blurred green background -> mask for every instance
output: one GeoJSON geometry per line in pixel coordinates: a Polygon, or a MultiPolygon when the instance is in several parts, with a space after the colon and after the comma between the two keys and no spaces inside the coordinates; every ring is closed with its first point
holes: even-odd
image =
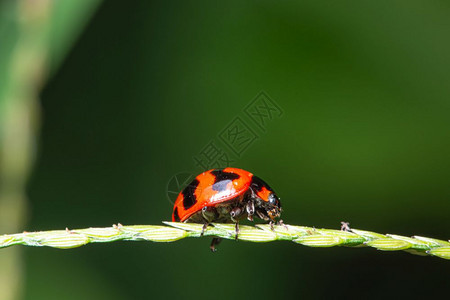
{"type": "MultiPolygon", "coordinates": [[[[244,109],[262,89],[282,108],[284,114],[269,121],[264,131],[248,121],[259,137],[233,164],[256,174],[270,184],[282,199],[285,223],[338,229],[341,221],[349,221],[352,227],[384,233],[449,238],[450,118],[450,7],[446,1],[231,1],[224,3],[213,1],[104,1],[89,20],[89,13],[79,14],[87,24],[70,49],[62,51],[59,68],[51,66],[59,58],[52,51],[48,52],[49,69],[48,78],[39,95],[41,122],[35,162],[27,185],[28,207],[22,231],[109,226],[114,223],[131,224],[157,224],[171,217],[172,205],[166,196],[167,183],[176,173],[200,173],[193,159],[212,140],[223,146],[217,136],[237,115],[245,118],[244,109]]],[[[366,249],[313,249],[286,242],[260,244],[224,241],[215,255],[208,251],[209,239],[190,239],[172,243],[129,243],[97,244],[66,251],[43,248],[22,248],[25,271],[19,284],[23,299],[143,299],[156,297],[228,299],[232,297],[335,299],[340,298],[414,298],[443,295],[448,291],[449,262],[435,258],[415,256],[401,252],[389,253],[366,249]]]]}

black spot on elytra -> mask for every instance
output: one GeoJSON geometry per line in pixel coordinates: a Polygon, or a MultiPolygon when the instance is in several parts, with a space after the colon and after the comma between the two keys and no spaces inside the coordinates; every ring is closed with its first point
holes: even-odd
{"type": "Polygon", "coordinates": [[[258,177],[257,176],[253,176],[252,179],[252,183],[251,185],[254,190],[259,192],[260,191],[261,191],[264,186],[267,190],[274,192],[273,191],[269,186],[268,184],[258,177]]]}
{"type": "Polygon", "coordinates": [[[213,171],[210,172],[215,176],[215,182],[213,183],[218,183],[219,181],[228,180],[234,180],[240,178],[240,175],[239,175],[235,173],[227,172],[223,171],[223,169],[217,169],[213,171]]]}
{"type": "Polygon", "coordinates": [[[223,169],[215,169],[217,170],[211,171],[211,174],[215,176],[215,181],[212,187],[213,189],[214,190],[220,192],[226,190],[228,184],[233,180],[240,178],[240,175],[234,173],[228,172],[224,172],[223,169]]]}
{"type": "Polygon", "coordinates": [[[178,212],[178,208],[176,207],[173,214],[174,218],[175,221],[178,222],[180,221],[180,218],[178,212]]]}
{"type": "Polygon", "coordinates": [[[186,210],[193,206],[197,201],[195,194],[194,194],[196,189],[199,184],[199,180],[195,179],[182,191],[183,197],[183,205],[185,210],[186,210]]]}

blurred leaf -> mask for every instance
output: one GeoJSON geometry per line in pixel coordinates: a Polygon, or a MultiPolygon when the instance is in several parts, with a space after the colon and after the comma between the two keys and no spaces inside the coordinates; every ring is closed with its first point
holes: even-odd
{"type": "MultiPolygon", "coordinates": [[[[40,115],[38,99],[42,86],[46,81],[51,70],[55,70],[83,25],[100,1],[40,0],[27,0],[13,1],[7,0],[0,3],[0,169],[0,231],[8,232],[22,228],[27,207],[26,197],[24,191],[28,176],[35,154],[40,115]]],[[[0,257],[0,287],[3,299],[13,299],[18,297],[21,272],[19,249],[15,249],[0,257]]],[[[74,248],[85,244],[90,240],[84,236],[62,234],[38,241],[43,245],[60,248],[74,248]]]]}
{"type": "Polygon", "coordinates": [[[102,0],[56,0],[54,3],[53,12],[50,21],[50,28],[49,37],[50,35],[49,47],[50,65],[51,73],[55,72],[70,49],[76,39],[80,34],[100,4],[102,0]]]}

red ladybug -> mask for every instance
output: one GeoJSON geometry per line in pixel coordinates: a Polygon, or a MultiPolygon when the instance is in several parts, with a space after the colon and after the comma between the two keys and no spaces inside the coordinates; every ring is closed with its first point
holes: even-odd
{"type": "MultiPolygon", "coordinates": [[[[249,172],[241,169],[231,167],[223,169],[214,169],[204,172],[196,177],[178,196],[175,202],[172,217],[172,222],[192,222],[204,224],[202,234],[210,222],[234,222],[236,225],[236,238],[239,232],[238,221],[245,217],[252,222],[254,214],[265,221],[269,221],[272,227],[276,218],[280,217],[282,211],[280,201],[276,194],[263,180],[249,172]]],[[[216,251],[215,246],[220,242],[221,238],[214,238],[211,244],[211,250],[216,251]]],[[[282,224],[281,219],[278,223],[282,224]]]]}

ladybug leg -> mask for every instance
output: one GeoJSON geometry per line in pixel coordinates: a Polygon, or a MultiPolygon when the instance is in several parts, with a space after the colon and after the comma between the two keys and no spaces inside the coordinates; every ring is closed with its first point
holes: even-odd
{"type": "Polygon", "coordinates": [[[202,217],[204,221],[203,228],[202,226],[201,236],[203,236],[208,226],[214,218],[215,213],[214,208],[209,208],[206,206],[204,207],[203,207],[201,211],[202,217]]]}
{"type": "Polygon", "coordinates": [[[261,219],[265,221],[269,221],[270,219],[266,216],[259,210],[256,210],[256,215],[261,219]]]}
{"type": "Polygon", "coordinates": [[[255,212],[255,208],[254,201],[250,200],[251,201],[247,202],[246,207],[247,214],[247,218],[249,221],[253,221],[253,216],[255,212]]]}
{"type": "Polygon", "coordinates": [[[202,208],[201,213],[204,220],[209,223],[215,218],[216,214],[215,208],[213,207],[208,207],[206,206],[202,208]]]}
{"type": "Polygon", "coordinates": [[[202,228],[201,235],[202,236],[203,236],[205,231],[207,228],[209,224],[210,223],[204,223],[202,228]]]}
{"type": "Polygon", "coordinates": [[[232,221],[236,223],[238,222],[238,217],[243,213],[243,209],[239,207],[237,207],[233,208],[230,212],[230,216],[232,221]]]}
{"type": "Polygon", "coordinates": [[[241,207],[236,207],[231,210],[230,215],[232,221],[235,222],[235,230],[236,234],[235,237],[236,241],[238,239],[239,229],[239,218],[237,217],[241,216],[244,211],[241,207]]]}
{"type": "Polygon", "coordinates": [[[235,234],[236,232],[235,236],[235,240],[238,240],[238,236],[240,231],[239,228],[239,222],[236,222],[235,225],[235,234]]]}
{"type": "Polygon", "coordinates": [[[270,221],[269,224],[272,231],[274,231],[274,222],[272,221],[270,221]]]}
{"type": "Polygon", "coordinates": [[[213,238],[211,243],[210,248],[212,252],[216,252],[218,250],[215,247],[223,240],[220,238],[213,238]]]}

